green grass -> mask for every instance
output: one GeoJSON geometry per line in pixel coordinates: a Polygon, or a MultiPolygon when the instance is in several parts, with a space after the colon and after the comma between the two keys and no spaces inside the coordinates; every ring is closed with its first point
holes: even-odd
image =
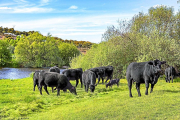
{"type": "MultiPolygon", "coordinates": [[[[42,94],[41,96],[36,86],[36,91],[33,91],[33,82],[32,78],[23,78],[25,79],[9,80],[0,80],[0,119],[13,119],[46,120],[56,120],[54,119],[63,120],[86,120],[93,120],[91,119],[102,120],[106,119],[108,120],[112,119],[117,120],[122,119],[137,119],[135,120],[144,119],[171,119],[176,120],[180,119],[180,79],[178,78],[174,80],[174,83],[166,83],[165,80],[159,80],[157,84],[155,85],[153,93],[146,96],[145,93],[145,85],[141,83],[141,92],[142,96],[139,98],[134,83],[132,90],[133,98],[130,98],[126,79],[121,79],[119,88],[115,85],[112,89],[106,89],[104,84],[99,84],[96,88],[94,93],[86,93],[84,88],[80,88],[80,84],[78,85],[77,90],[77,96],[69,92],[65,93],[62,91],[60,92],[60,96],[56,97],[56,91],[52,94],[50,86],[48,89],[50,95],[47,95],[43,88],[42,94]]],[[[75,81],[71,81],[72,84],[75,85],[75,81]]]]}

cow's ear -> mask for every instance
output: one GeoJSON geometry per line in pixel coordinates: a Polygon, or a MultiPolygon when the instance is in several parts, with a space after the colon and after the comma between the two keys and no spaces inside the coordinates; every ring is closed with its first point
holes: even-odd
{"type": "Polygon", "coordinates": [[[167,61],[162,61],[161,64],[165,64],[166,62],[167,61]]]}
{"type": "Polygon", "coordinates": [[[151,62],[148,62],[149,65],[153,65],[153,62],[149,61],[151,62]]]}

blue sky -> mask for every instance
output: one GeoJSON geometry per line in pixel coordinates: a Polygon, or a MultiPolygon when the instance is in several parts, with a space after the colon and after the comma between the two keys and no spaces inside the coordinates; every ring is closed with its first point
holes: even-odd
{"type": "Polygon", "coordinates": [[[15,30],[24,31],[39,31],[41,34],[46,35],[49,33],[54,37],[58,37],[63,39],[67,39],[88,41],[95,43],[100,43],[102,35],[107,29],[107,27],[113,25],[118,26],[117,20],[129,20],[136,14],[140,12],[147,13],[149,8],[154,6],[161,5],[165,5],[170,7],[174,6],[174,14],[180,9],[180,4],[177,3],[178,0],[0,0],[0,26],[11,28],[14,27],[15,30]]]}

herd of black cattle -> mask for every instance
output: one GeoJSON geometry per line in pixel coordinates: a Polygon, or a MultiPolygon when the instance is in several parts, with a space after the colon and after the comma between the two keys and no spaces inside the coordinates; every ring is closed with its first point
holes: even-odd
{"type": "MultiPolygon", "coordinates": [[[[42,95],[42,86],[44,86],[44,88],[47,94],[49,94],[48,89],[47,91],[47,86],[52,88],[52,92],[57,88],[57,96],[60,95],[60,90],[64,90],[62,91],[66,92],[68,88],[68,90],[76,95],[77,95],[76,88],[78,84],[80,79],[81,84],[81,88],[82,88],[84,83],[84,85],[85,91],[88,92],[89,87],[92,93],[93,91],[94,93],[95,88],[100,81],[100,79],[102,79],[102,83],[104,83],[104,78],[107,77],[105,84],[109,79],[110,81],[106,84],[106,88],[109,87],[107,86],[112,87],[112,85],[117,84],[118,87],[120,79],[112,79],[113,75],[113,66],[107,66],[92,68],[87,70],[83,72],[82,68],[72,69],[67,69],[62,72],[62,74],[60,74],[60,69],[56,66],[50,68],[48,72],[44,71],[45,70],[35,71],[33,76],[34,86],[34,92],[35,90],[36,85],[37,85],[41,95],[42,95]],[[72,85],[69,80],[76,80],[76,87],[72,86],[72,85]],[[98,81],[96,85],[96,82],[96,78],[98,78],[98,81]],[[52,87],[55,87],[56,87],[55,89],[52,87]]],[[[145,83],[146,88],[145,95],[148,95],[148,92],[149,84],[151,84],[151,91],[149,92],[152,92],[155,84],[157,83],[158,79],[160,76],[161,69],[161,65],[166,63],[166,61],[162,61],[156,59],[156,60],[152,61],[144,62],[135,63],[137,62],[130,63],[128,67],[127,66],[126,77],[128,83],[129,91],[129,96],[132,97],[131,88],[132,90],[132,85],[135,81],[136,85],[136,87],[138,94],[138,96],[141,96],[140,89],[140,85],[141,83],[145,83]]],[[[173,77],[180,75],[178,72],[177,74],[175,70],[172,66],[167,68],[166,68],[165,72],[166,78],[165,77],[166,82],[170,82],[171,78],[173,83],[173,77]]]]}

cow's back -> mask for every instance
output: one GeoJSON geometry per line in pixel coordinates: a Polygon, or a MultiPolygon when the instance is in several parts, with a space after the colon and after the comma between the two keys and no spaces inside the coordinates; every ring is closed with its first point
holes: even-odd
{"type": "Polygon", "coordinates": [[[61,86],[61,88],[62,88],[66,87],[68,80],[66,76],[64,75],[52,72],[49,72],[45,73],[44,79],[45,77],[44,82],[45,84],[50,87],[54,87],[61,86]]]}
{"type": "Polygon", "coordinates": [[[96,80],[96,76],[95,73],[90,70],[85,70],[87,71],[83,72],[82,76],[82,80],[84,84],[89,83],[90,83],[91,80],[96,80]]]}
{"type": "Polygon", "coordinates": [[[129,63],[131,64],[127,67],[126,76],[127,81],[128,80],[132,79],[136,82],[143,82],[143,72],[145,68],[145,64],[148,62],[143,62],[139,63],[133,62],[134,63],[129,63]]]}

